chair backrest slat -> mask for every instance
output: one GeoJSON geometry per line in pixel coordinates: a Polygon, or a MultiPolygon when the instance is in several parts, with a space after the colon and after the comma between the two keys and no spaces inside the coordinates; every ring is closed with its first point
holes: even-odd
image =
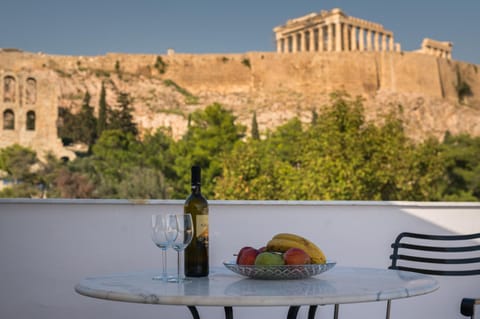
{"type": "Polygon", "coordinates": [[[397,260],[405,260],[425,263],[444,264],[459,264],[480,263],[480,257],[468,258],[452,258],[448,259],[444,258],[432,258],[415,256],[400,254],[396,255],[397,260]]]}
{"type": "Polygon", "coordinates": [[[459,276],[480,275],[480,245],[477,240],[480,240],[480,233],[464,235],[434,235],[405,232],[398,235],[395,241],[391,246],[393,248],[393,252],[390,258],[392,262],[389,268],[394,269],[410,271],[432,275],[459,276]],[[441,266],[450,265],[445,269],[441,266]]]}
{"type": "Polygon", "coordinates": [[[476,275],[480,275],[480,269],[474,270],[444,270],[426,269],[410,267],[400,266],[396,266],[398,267],[389,267],[389,269],[401,270],[408,271],[425,274],[431,275],[450,276],[463,276],[476,275]]]}
{"type": "Polygon", "coordinates": [[[443,247],[433,246],[417,245],[404,243],[394,244],[396,243],[392,244],[392,249],[396,246],[399,248],[428,251],[437,252],[467,252],[480,250],[480,245],[467,246],[451,247],[443,247]]]}

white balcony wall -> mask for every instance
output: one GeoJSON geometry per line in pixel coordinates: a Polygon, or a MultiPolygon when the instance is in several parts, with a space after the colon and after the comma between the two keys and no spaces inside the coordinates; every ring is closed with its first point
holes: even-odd
{"type": "MultiPolygon", "coordinates": [[[[155,201],[141,202],[98,200],[36,200],[2,199],[0,203],[0,319],[50,319],[121,318],[151,319],[192,318],[186,307],[132,304],[88,298],[74,293],[74,286],[82,277],[112,273],[160,268],[160,250],[151,243],[149,226],[151,214],[160,211],[182,212],[183,201],[155,201]]],[[[480,203],[352,202],[304,202],[210,201],[211,266],[221,266],[222,260],[229,259],[243,246],[263,246],[276,232],[295,232],[313,240],[322,248],[329,259],[337,261],[337,265],[386,268],[389,264],[390,244],[399,232],[406,231],[440,234],[458,234],[480,232],[480,203]]],[[[463,318],[459,313],[460,299],[465,296],[480,297],[480,276],[450,278],[437,277],[441,286],[436,292],[423,296],[393,301],[392,318],[431,318],[442,319],[463,318]]],[[[340,318],[384,318],[385,302],[344,305],[340,309],[340,318]]],[[[234,308],[234,318],[239,319],[266,318],[285,318],[288,309],[284,307],[268,308],[234,308]]],[[[203,319],[223,318],[223,309],[211,307],[200,307],[200,314],[203,319]]],[[[331,318],[333,310],[331,306],[319,307],[316,318],[331,318]]],[[[173,268],[176,255],[170,251],[169,264],[173,268]]],[[[306,306],[302,308],[297,318],[306,318],[306,306]]]]}

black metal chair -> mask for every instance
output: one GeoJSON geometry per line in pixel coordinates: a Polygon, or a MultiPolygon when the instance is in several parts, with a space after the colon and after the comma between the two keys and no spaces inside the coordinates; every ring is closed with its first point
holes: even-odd
{"type": "Polygon", "coordinates": [[[461,308],[461,314],[468,317],[471,317],[471,319],[474,319],[475,313],[475,305],[480,305],[480,298],[475,299],[469,298],[464,298],[462,299],[461,308]]]}
{"type": "MultiPolygon", "coordinates": [[[[391,265],[388,269],[394,269],[441,276],[467,276],[480,275],[480,243],[474,240],[480,239],[480,233],[464,235],[434,235],[405,232],[398,235],[395,241],[391,246],[394,250],[390,257],[391,261],[391,265]]],[[[464,315],[474,318],[474,308],[476,304],[480,304],[480,299],[463,298],[460,311],[464,315]]],[[[387,301],[387,309],[386,318],[390,318],[391,301],[387,301]]]]}

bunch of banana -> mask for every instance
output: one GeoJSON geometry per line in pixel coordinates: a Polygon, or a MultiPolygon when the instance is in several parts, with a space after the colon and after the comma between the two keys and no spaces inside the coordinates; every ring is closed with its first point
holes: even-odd
{"type": "Polygon", "coordinates": [[[272,237],[272,239],[267,243],[266,248],[267,251],[284,252],[293,247],[302,249],[311,257],[312,263],[317,264],[322,264],[326,263],[326,258],[322,250],[309,240],[301,236],[295,234],[287,233],[279,233],[272,237]]]}

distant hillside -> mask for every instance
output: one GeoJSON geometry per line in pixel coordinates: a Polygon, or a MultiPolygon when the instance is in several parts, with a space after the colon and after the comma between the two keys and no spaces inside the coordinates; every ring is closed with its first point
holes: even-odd
{"type": "MultiPolygon", "coordinates": [[[[189,113],[217,101],[235,113],[239,121],[249,127],[255,110],[261,132],[276,127],[296,115],[307,123],[314,109],[318,110],[329,101],[328,94],[335,90],[346,90],[351,96],[361,95],[365,100],[367,119],[380,120],[381,116],[395,109],[403,119],[409,136],[416,139],[423,139],[428,136],[441,138],[447,130],[454,134],[465,132],[476,136],[480,135],[480,74],[477,65],[411,52],[312,52],[281,54],[270,52],[251,52],[243,54],[205,54],[201,55],[183,54],[153,55],[125,54],[108,54],[104,56],[58,56],[20,52],[1,51],[0,56],[0,75],[25,77],[32,76],[49,82],[49,94],[38,94],[39,104],[44,103],[50,115],[56,118],[59,105],[77,110],[87,89],[92,97],[92,106],[98,107],[98,100],[102,81],[106,84],[108,105],[115,105],[118,92],[128,92],[134,98],[135,118],[142,130],[153,129],[160,126],[171,127],[173,135],[178,138],[185,132],[189,113]],[[51,94],[56,94],[55,99],[51,99],[51,94]]],[[[21,94],[19,103],[12,105],[0,102],[1,109],[21,107],[21,94]]],[[[42,117],[38,117],[38,126],[42,127],[42,117]]]]}

